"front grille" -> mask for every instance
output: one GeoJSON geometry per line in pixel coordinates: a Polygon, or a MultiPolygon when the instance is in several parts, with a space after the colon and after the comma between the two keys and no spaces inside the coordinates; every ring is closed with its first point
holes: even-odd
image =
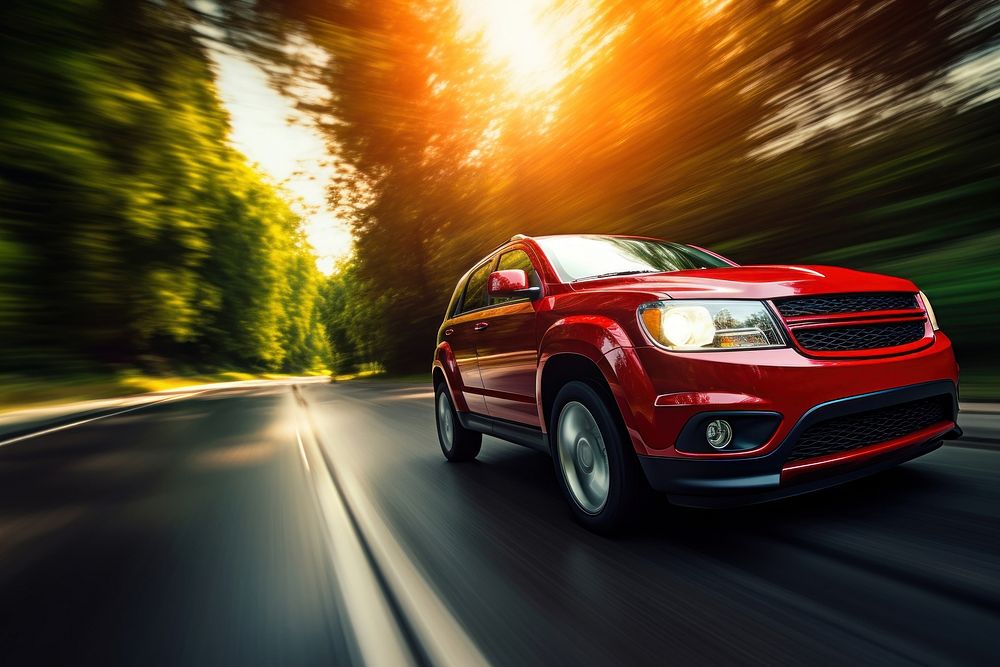
{"type": "Polygon", "coordinates": [[[894,347],[918,341],[924,336],[925,326],[923,322],[906,322],[845,327],[831,327],[795,330],[794,334],[799,344],[805,349],[815,351],[847,351],[894,347]]]}
{"type": "Polygon", "coordinates": [[[918,308],[915,295],[902,293],[874,293],[870,294],[852,294],[800,297],[776,300],[775,305],[782,316],[789,317],[889,310],[905,310],[918,308]]]}
{"type": "Polygon", "coordinates": [[[838,453],[885,442],[908,435],[937,423],[953,419],[952,398],[946,394],[888,407],[822,421],[806,429],[795,445],[787,460],[794,461],[838,453]]]}

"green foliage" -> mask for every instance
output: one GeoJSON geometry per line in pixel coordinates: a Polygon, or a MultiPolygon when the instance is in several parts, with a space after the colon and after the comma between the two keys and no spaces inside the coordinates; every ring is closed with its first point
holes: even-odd
{"type": "Polygon", "coordinates": [[[352,264],[344,264],[321,285],[321,319],[331,351],[331,368],[335,374],[351,373],[357,370],[364,359],[370,355],[367,343],[361,335],[363,324],[357,320],[363,311],[360,300],[356,295],[357,285],[356,267],[352,264]]]}
{"type": "Polygon", "coordinates": [[[177,2],[45,1],[4,3],[2,53],[6,71],[0,89],[0,358],[0,371],[53,371],[145,363],[151,359],[250,369],[297,371],[322,365],[328,350],[318,317],[319,275],[288,198],[229,145],[229,121],[217,95],[208,51],[197,35],[197,16],[177,2]]]}

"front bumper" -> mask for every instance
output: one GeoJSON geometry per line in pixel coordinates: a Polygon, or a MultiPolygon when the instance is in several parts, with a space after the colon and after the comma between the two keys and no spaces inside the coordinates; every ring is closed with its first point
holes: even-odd
{"type": "Polygon", "coordinates": [[[667,494],[677,504],[702,507],[712,507],[760,502],[804,493],[850,481],[901,463],[932,451],[941,445],[942,440],[957,437],[961,434],[953,419],[957,412],[957,393],[955,384],[948,379],[863,394],[822,403],[807,411],[791,428],[777,446],[760,455],[741,457],[699,457],[679,458],[655,456],[639,456],[640,463],[652,487],[667,494]],[[953,408],[950,421],[942,422],[889,441],[852,450],[833,456],[789,462],[788,458],[800,435],[811,426],[822,421],[940,395],[950,395],[953,408]]]}

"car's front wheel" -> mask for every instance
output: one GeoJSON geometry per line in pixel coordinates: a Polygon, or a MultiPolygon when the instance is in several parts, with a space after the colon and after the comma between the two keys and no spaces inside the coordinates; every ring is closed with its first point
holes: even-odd
{"type": "Polygon", "coordinates": [[[600,532],[613,532],[628,525],[640,515],[648,487],[623,426],[612,411],[617,409],[610,396],[605,396],[589,384],[577,380],[566,384],[557,394],[553,407],[550,428],[551,448],[559,483],[576,519],[588,528],[600,532]]]}
{"type": "Polygon", "coordinates": [[[475,459],[481,449],[482,437],[481,433],[465,429],[459,421],[451,401],[447,387],[444,382],[440,382],[435,389],[435,406],[437,433],[440,445],[446,459],[453,462],[469,461],[475,459]]]}

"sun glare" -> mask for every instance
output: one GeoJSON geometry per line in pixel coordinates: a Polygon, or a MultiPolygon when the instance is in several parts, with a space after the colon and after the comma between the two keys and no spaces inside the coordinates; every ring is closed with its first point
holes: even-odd
{"type": "Polygon", "coordinates": [[[552,12],[553,0],[458,0],[463,29],[471,34],[482,34],[487,57],[507,67],[512,88],[528,94],[555,86],[567,73],[566,54],[575,23],[572,17],[552,12]]]}

